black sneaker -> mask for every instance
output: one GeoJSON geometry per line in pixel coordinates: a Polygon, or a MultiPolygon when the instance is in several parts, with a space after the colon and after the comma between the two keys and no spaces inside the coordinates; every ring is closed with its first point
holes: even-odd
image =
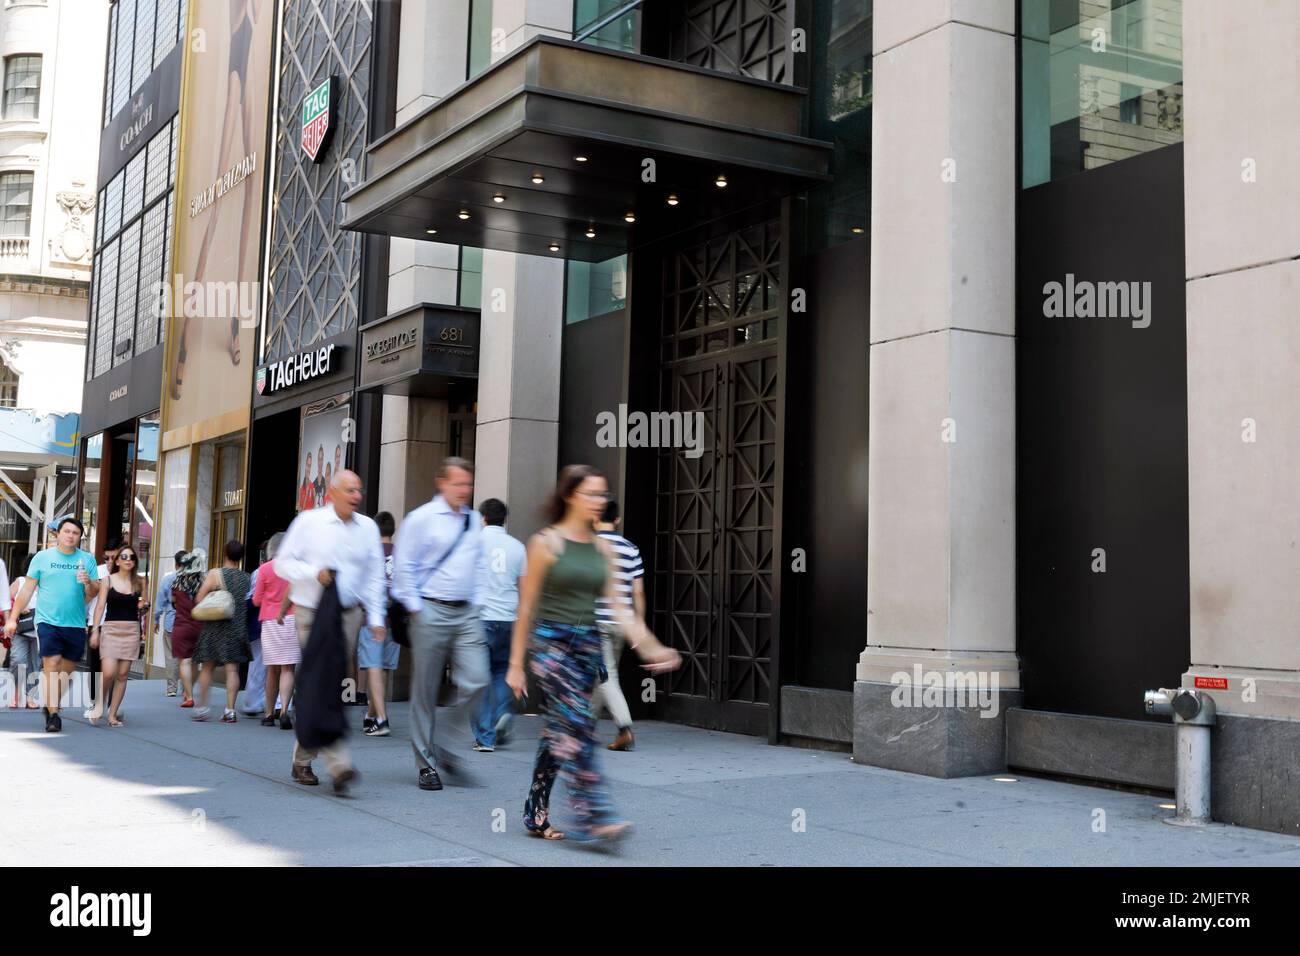
{"type": "Polygon", "coordinates": [[[371,732],[371,728],[375,725],[376,721],[375,717],[366,716],[363,720],[363,733],[368,734],[371,732]]]}
{"type": "Polygon", "coordinates": [[[368,736],[377,737],[390,736],[390,726],[387,719],[380,720],[376,719],[370,724],[372,725],[363,732],[368,736]]]}
{"type": "Polygon", "coordinates": [[[60,715],[56,712],[50,712],[47,708],[46,715],[45,731],[53,733],[62,731],[62,723],[60,715]]]}
{"type": "Polygon", "coordinates": [[[432,768],[422,768],[419,774],[419,788],[423,790],[432,791],[439,791],[443,789],[442,783],[436,770],[432,768]]]}

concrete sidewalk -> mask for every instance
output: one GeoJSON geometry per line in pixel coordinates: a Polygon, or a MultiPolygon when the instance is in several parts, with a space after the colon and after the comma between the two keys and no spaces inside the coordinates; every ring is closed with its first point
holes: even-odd
{"type": "MultiPolygon", "coordinates": [[[[520,717],[513,742],[492,754],[473,753],[468,732],[463,757],[481,786],[430,793],[418,790],[404,703],[392,708],[393,736],[349,738],[362,778],[346,800],[334,797],[320,761],[321,787],[303,788],[288,778],[293,735],[242,717],[237,725],[192,722],[163,692],[162,681],[134,681],[128,689],[122,729],[91,728],[77,711],[66,711],[62,734],[44,734],[40,711],[0,711],[0,758],[4,795],[0,818],[0,865],[940,865],[1300,865],[1300,838],[1225,826],[1196,831],[1162,825],[1162,798],[1021,777],[1014,783],[985,778],[942,780],[854,765],[846,754],[769,746],[759,739],[649,722],[637,727],[638,751],[601,755],[617,807],[637,828],[617,855],[528,838],[520,820],[541,720],[520,717]],[[1094,831],[1101,810],[1105,832],[1094,831]]],[[[561,780],[552,800],[558,824],[569,819],[567,793],[561,780]]],[[[347,708],[358,728],[365,708],[347,708]]],[[[612,738],[613,726],[603,722],[604,739],[612,738]]]]}

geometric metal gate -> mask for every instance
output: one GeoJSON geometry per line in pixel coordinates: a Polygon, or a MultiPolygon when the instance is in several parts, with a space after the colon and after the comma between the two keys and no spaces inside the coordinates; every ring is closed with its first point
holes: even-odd
{"type": "Polygon", "coordinates": [[[659,638],[683,654],[683,668],[659,677],[655,715],[704,727],[766,735],[775,686],[773,584],[778,407],[780,400],[776,330],[781,300],[779,220],[732,233],[670,255],[664,269],[660,410],[698,416],[701,426],[696,449],[659,448],[656,480],[656,532],[653,565],[653,627],[659,638]]]}

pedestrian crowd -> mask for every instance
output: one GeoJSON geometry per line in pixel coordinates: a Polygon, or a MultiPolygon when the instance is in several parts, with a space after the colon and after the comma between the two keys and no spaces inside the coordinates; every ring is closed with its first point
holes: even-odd
{"type": "Polygon", "coordinates": [[[320,757],[339,796],[359,777],[347,739],[344,705],[365,698],[364,736],[385,737],[392,733],[386,704],[404,647],[411,656],[409,731],[419,789],[439,792],[448,783],[472,784],[467,751],[490,754],[509,739],[513,716],[533,692],[545,720],[523,810],[525,832],[540,838],[609,842],[629,829],[615,812],[597,761],[597,719],[606,707],[618,730],[607,750],[631,751],[635,745],[632,717],[619,685],[617,665],[626,645],[652,674],[680,666],[679,653],[659,642],[646,626],[642,560],[637,547],[618,533],[620,513],[601,472],[584,464],[565,467],[545,508],[546,526],[524,544],[506,532],[507,504],[492,497],[473,509],[474,467],[465,459],[447,458],[437,470],[436,495],[397,523],[389,513],[362,514],[363,487],[359,475],[340,467],[331,470],[325,495],[264,544],[256,571],[245,572],[245,544],[229,540],[213,568],[203,548],[178,551],[149,603],[135,549],[111,540],[100,565],[80,545],[85,529],[74,516],[55,522],[55,544],[30,556],[12,586],[0,561],[0,611],[4,612],[3,644],[16,693],[5,705],[42,709],[46,732],[61,731],[60,704],[83,657],[92,672],[87,722],[120,728],[131,665],[141,654],[143,621],[153,616],[168,660],[165,690],[194,721],[211,721],[210,690],[219,670],[225,683],[220,723],[236,723],[241,688],[243,715],[259,718],[261,725],[295,732],[289,775],[301,786],[320,784],[312,765],[320,757]],[[575,823],[567,834],[551,823],[549,793],[561,774],[570,792],[575,823]],[[449,666],[455,703],[439,710],[439,695],[449,666]]]}

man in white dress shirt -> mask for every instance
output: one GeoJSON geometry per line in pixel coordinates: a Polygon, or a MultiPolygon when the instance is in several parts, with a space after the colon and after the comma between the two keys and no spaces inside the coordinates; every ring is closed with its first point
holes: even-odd
{"type": "MultiPolygon", "coordinates": [[[[369,627],[368,639],[384,640],[386,615],[384,557],[377,523],[357,510],[362,500],[362,482],[354,472],[345,470],[332,476],[329,501],[322,507],[299,513],[286,532],[275,558],[275,573],[289,582],[298,639],[305,649],[323,588],[332,581],[337,585],[343,609],[342,624],[349,659],[353,658],[364,618],[369,627]]],[[[343,794],[349,781],[355,778],[345,737],[323,750],[336,793],[343,794]]],[[[295,741],[292,776],[295,781],[308,786],[319,783],[310,766],[318,751],[303,748],[295,741]]]]}
{"type": "Polygon", "coordinates": [[[419,788],[434,791],[443,789],[437,766],[450,775],[464,774],[451,751],[454,731],[463,731],[490,676],[488,647],[474,601],[481,537],[481,518],[469,505],[473,492],[473,465],[463,458],[447,458],[437,473],[437,496],[405,517],[394,540],[392,597],[410,612],[409,639],[413,665],[410,714],[412,743],[419,772],[419,788]],[[455,708],[435,726],[438,691],[447,658],[451,658],[459,698],[455,708]]]}

